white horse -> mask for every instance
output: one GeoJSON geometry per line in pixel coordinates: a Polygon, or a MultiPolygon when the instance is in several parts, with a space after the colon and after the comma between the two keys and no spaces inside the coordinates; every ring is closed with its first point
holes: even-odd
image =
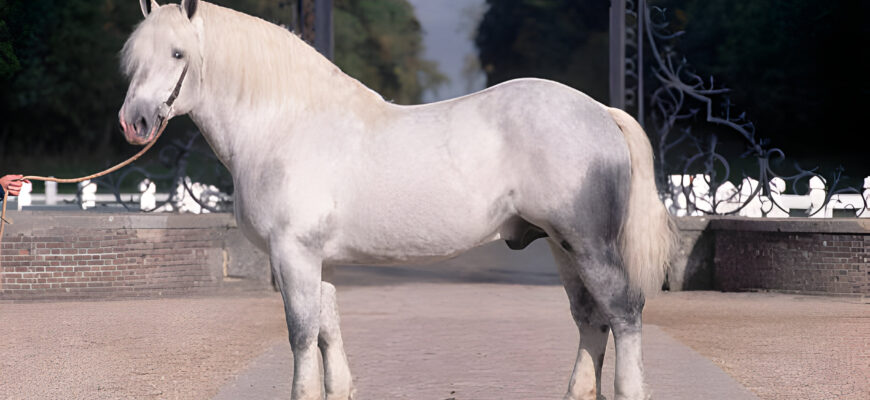
{"type": "Polygon", "coordinates": [[[548,237],[580,332],[579,350],[565,399],[594,399],[600,392],[600,372],[609,330],[613,331],[616,347],[615,393],[618,399],[646,399],[641,352],[641,316],[645,295],[660,289],[672,243],[672,224],[655,190],[651,147],[641,127],[626,112],[606,107],[572,88],[548,80],[518,79],[468,96],[428,105],[395,106],[344,73],[289,31],[261,20],[205,2],[193,0],[161,6],[151,0],[140,0],[145,18],[123,48],[123,66],[131,82],[119,118],[128,142],[148,144],[162,120],[188,113],[235,180],[235,218],[249,239],[270,255],[273,272],[282,293],[294,360],[292,399],[320,399],[323,386],[328,399],[350,399],[354,391],[340,333],[334,286],[320,281],[324,264],[385,264],[433,261],[448,258],[482,244],[503,238],[513,248],[522,248],[538,237],[548,237]],[[323,356],[323,372],[318,364],[318,350],[323,356]]]}

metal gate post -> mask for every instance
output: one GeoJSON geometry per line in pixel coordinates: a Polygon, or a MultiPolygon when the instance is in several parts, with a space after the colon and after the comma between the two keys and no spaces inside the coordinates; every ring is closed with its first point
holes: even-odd
{"type": "Polygon", "coordinates": [[[610,106],[618,108],[625,109],[625,30],[626,0],[611,0],[609,32],[609,42],[610,52],[609,56],[610,74],[610,106]]]}
{"type": "Polygon", "coordinates": [[[334,49],[333,22],[333,0],[298,0],[297,5],[298,24],[297,29],[304,40],[313,46],[322,54],[331,60],[333,59],[334,49]]]}

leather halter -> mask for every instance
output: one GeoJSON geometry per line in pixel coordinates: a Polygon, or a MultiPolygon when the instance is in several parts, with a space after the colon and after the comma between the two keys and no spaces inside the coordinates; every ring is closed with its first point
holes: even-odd
{"type": "Polygon", "coordinates": [[[159,118],[158,126],[161,125],[164,119],[167,118],[171,111],[172,106],[179,95],[189,67],[189,63],[185,63],[185,65],[179,78],[172,92],[167,100],[163,103],[158,111],[158,120],[159,118]]]}

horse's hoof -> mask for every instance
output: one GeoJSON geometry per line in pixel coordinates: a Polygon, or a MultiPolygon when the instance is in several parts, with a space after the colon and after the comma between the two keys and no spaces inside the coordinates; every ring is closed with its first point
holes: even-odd
{"type": "MultiPolygon", "coordinates": [[[[563,400],[577,400],[576,398],[572,397],[570,393],[567,393],[563,398],[563,400]]],[[[595,400],[607,400],[605,396],[598,394],[595,398],[595,400]]],[[[581,397],[584,398],[584,399],[589,397],[581,397]]]]}

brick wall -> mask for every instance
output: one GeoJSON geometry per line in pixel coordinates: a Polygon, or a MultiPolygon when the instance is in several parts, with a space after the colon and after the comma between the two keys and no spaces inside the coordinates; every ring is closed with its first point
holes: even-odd
{"type": "MultiPolygon", "coordinates": [[[[257,258],[256,250],[237,251],[239,247],[251,247],[238,233],[231,215],[215,214],[198,216],[157,214],[46,213],[24,212],[12,214],[16,224],[7,227],[0,251],[0,300],[34,300],[169,296],[209,291],[223,285],[239,265],[252,260],[234,260],[239,253],[246,258],[257,258]]],[[[249,276],[242,276],[262,283],[267,280],[268,265],[262,266],[249,276]]],[[[260,264],[265,258],[260,254],[260,264]]]]}
{"type": "MultiPolygon", "coordinates": [[[[227,214],[187,215],[123,213],[26,211],[9,213],[15,225],[7,225],[0,252],[0,301],[10,301],[170,296],[206,292],[232,285],[249,283],[256,287],[267,287],[271,281],[267,258],[241,235],[232,216],[227,214]]],[[[792,219],[702,218],[679,218],[683,239],[682,250],[673,263],[667,279],[671,290],[719,290],[734,291],[760,289],[870,296],[870,220],[846,219],[792,219]]]]}
{"type": "Polygon", "coordinates": [[[870,220],[848,219],[799,219],[766,220],[742,218],[705,218],[681,222],[681,227],[692,227],[697,232],[700,220],[705,222],[702,229],[710,239],[706,243],[693,241],[692,245],[713,255],[703,260],[708,265],[684,267],[683,275],[695,274],[712,275],[712,287],[683,287],[683,289],[716,289],[726,291],[737,291],[759,289],[811,293],[854,295],[870,295],[870,220]]]}

